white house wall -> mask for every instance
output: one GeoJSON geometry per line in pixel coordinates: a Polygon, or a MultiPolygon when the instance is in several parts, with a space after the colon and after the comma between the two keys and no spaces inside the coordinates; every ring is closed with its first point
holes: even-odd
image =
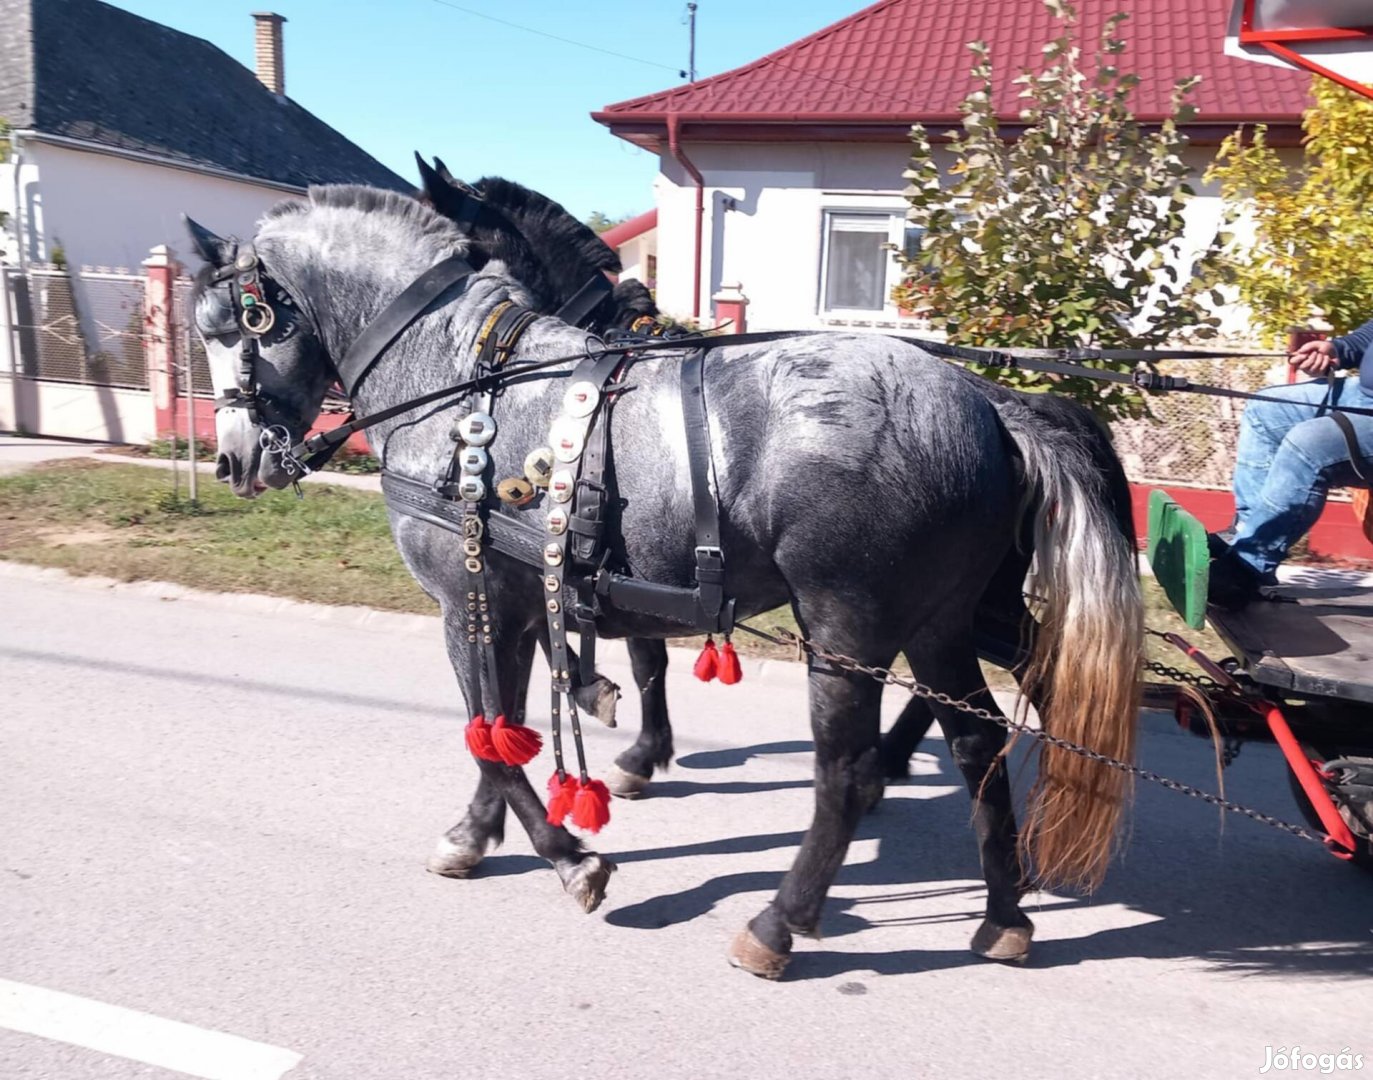
{"type": "Polygon", "coordinates": [[[289,195],[282,189],[103,154],[26,140],[23,145],[24,173],[20,180],[29,258],[46,262],[60,243],[68,265],[138,267],[154,245],[167,244],[186,262],[194,263],[181,219],[183,211],[222,235],[251,236],[257,219],[267,209],[289,195]]]}
{"type": "MultiPolygon", "coordinates": [[[[749,299],[748,317],[750,329],[817,328],[845,323],[888,327],[899,322],[896,308],[844,321],[820,313],[823,221],[825,210],[890,210],[901,214],[907,205],[900,194],[910,151],[905,144],[822,143],[816,144],[686,144],[683,149],[706,180],[702,248],[701,317],[711,319],[710,297],[724,283],[738,282],[749,299]]],[[[692,314],[694,250],[695,184],[678,163],[665,154],[655,186],[659,214],[657,300],[664,312],[680,317],[692,314]]],[[[1188,206],[1186,236],[1194,251],[1210,237],[1221,218],[1221,202],[1214,188],[1195,183],[1199,196],[1188,206]]],[[[1242,335],[1248,323],[1243,309],[1231,307],[1222,312],[1226,332],[1242,335]]],[[[1209,146],[1188,151],[1189,162],[1202,172],[1215,152],[1209,146]]],[[[936,147],[942,167],[952,163],[945,150],[936,147]]],[[[1282,152],[1295,160],[1296,151],[1282,152]]]]}

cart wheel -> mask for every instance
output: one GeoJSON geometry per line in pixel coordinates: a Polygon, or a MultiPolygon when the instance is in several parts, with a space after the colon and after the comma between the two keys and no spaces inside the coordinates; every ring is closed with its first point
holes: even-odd
{"type": "MultiPolygon", "coordinates": [[[[1313,828],[1324,834],[1325,828],[1292,768],[1287,765],[1286,770],[1290,790],[1303,818],[1313,828]]],[[[1358,845],[1350,861],[1373,874],[1373,840],[1363,830],[1353,829],[1358,845]]],[[[1340,755],[1324,753],[1306,744],[1302,744],[1302,749],[1318,768],[1323,767],[1326,760],[1340,755]]],[[[1337,792],[1333,798],[1338,809],[1345,810],[1337,792]]]]}

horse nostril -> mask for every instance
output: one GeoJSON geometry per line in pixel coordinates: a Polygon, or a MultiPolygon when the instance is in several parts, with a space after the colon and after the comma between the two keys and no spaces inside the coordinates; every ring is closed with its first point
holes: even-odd
{"type": "Polygon", "coordinates": [[[231,475],[231,468],[229,455],[222,453],[217,456],[215,475],[218,481],[227,481],[231,475]]]}

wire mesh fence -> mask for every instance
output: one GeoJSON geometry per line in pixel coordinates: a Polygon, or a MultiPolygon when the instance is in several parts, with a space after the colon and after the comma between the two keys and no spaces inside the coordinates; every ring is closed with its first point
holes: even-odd
{"type": "MultiPolygon", "coordinates": [[[[1219,488],[1229,488],[1244,401],[1186,393],[1152,395],[1149,399],[1150,418],[1116,422],[1112,426],[1116,449],[1131,481],[1219,488]]],[[[1161,374],[1186,376],[1190,381],[1251,391],[1286,382],[1287,364],[1270,358],[1237,357],[1220,360],[1161,361],[1157,366],[1161,374]]]]}
{"type": "Polygon", "coordinates": [[[144,352],[144,278],[128,271],[88,268],[75,275],[60,267],[32,267],[11,280],[11,299],[20,373],[43,379],[141,389],[150,386],[144,352]]]}

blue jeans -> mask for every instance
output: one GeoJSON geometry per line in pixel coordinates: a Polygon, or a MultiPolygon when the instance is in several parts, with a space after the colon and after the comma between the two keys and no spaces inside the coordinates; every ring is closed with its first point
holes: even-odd
{"type": "MultiPolygon", "coordinates": [[[[1260,574],[1271,573],[1320,517],[1330,487],[1370,486],[1356,475],[1343,433],[1325,410],[1309,407],[1329,402],[1373,410],[1373,397],[1364,391],[1356,378],[1338,377],[1264,389],[1261,394],[1278,401],[1249,401],[1242,417],[1233,485],[1237,514],[1232,551],[1260,574]]],[[[1364,458],[1373,458],[1373,416],[1348,414],[1364,458]]]]}

